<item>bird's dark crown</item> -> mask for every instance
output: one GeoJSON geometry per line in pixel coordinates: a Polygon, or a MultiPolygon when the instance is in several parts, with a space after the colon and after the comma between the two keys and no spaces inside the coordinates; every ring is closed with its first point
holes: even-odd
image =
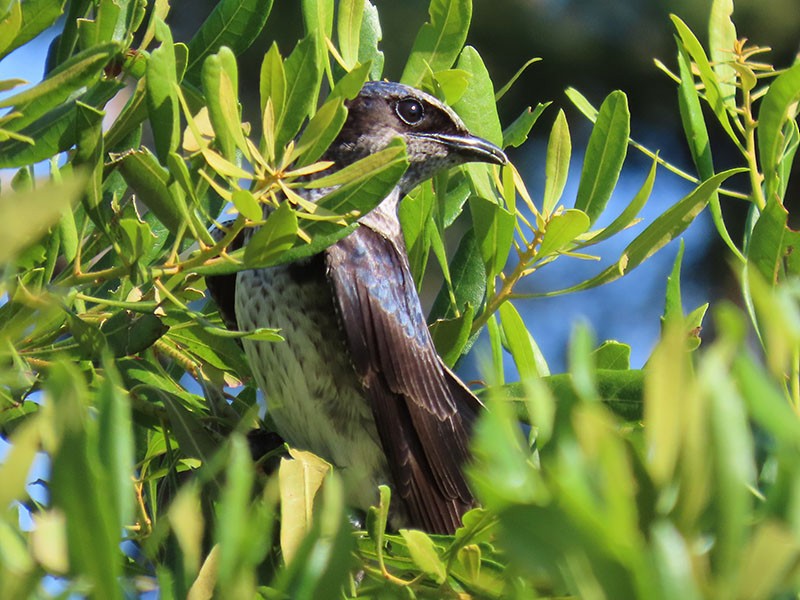
{"type": "Polygon", "coordinates": [[[400,184],[405,192],[418,183],[430,177],[437,171],[468,162],[487,162],[505,165],[506,155],[494,144],[470,134],[463,122],[454,111],[431,95],[402,84],[387,82],[367,82],[357,97],[347,103],[348,115],[346,123],[326,154],[326,158],[344,166],[384,148],[396,137],[401,137],[406,143],[409,167],[400,184]]]}

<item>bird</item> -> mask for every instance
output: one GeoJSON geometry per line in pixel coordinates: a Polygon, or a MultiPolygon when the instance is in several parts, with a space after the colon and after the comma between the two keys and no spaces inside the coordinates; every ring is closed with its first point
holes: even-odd
{"type": "Polygon", "coordinates": [[[333,163],[326,175],[380,150],[399,137],[405,142],[408,167],[395,189],[373,210],[360,218],[357,229],[319,254],[284,265],[207,278],[207,286],[224,322],[233,329],[278,328],[285,341],[275,342],[242,339],[244,350],[257,384],[265,394],[267,409],[278,434],[292,447],[310,451],[331,463],[343,477],[347,503],[363,511],[376,504],[379,485],[388,485],[392,491],[389,524],[395,530],[408,526],[432,533],[453,533],[461,524],[463,513],[477,505],[462,468],[470,461],[469,442],[473,426],[483,407],[479,399],[445,364],[436,352],[413,279],[397,211],[401,199],[420,183],[443,170],[472,161],[504,165],[508,157],[498,146],[471,134],[455,111],[433,96],[397,82],[368,81],[356,97],[346,102],[348,112],[344,125],[321,159],[333,163]]]}

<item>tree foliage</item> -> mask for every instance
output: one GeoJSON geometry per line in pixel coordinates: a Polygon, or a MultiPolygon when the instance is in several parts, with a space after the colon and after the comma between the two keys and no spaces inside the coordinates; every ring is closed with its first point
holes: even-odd
{"type": "MultiPolygon", "coordinates": [[[[242,123],[237,58],[268,26],[272,0],[222,0],[187,44],[176,43],[166,23],[169,0],[8,0],[0,3],[0,59],[57,23],[43,79],[19,91],[20,79],[0,81],[0,168],[16,170],[0,195],[0,432],[11,445],[0,467],[0,597],[48,596],[55,589],[96,598],[117,598],[157,588],[162,597],[370,598],[399,597],[771,598],[797,592],[800,557],[800,421],[800,319],[796,233],[788,228],[784,198],[799,142],[800,63],[781,70],[755,60],[764,50],[739,38],[731,18],[733,0],[714,0],[705,47],[679,17],[672,16],[678,53],[672,67],[656,62],[675,81],[680,115],[698,176],[688,175],[633,140],[625,92],[614,91],[596,108],[575,89],[567,96],[593,124],[575,197],[564,196],[572,151],[569,123],[561,109],[554,116],[547,146],[545,187],[529,193],[515,166],[467,165],[420,186],[401,204],[401,217],[416,281],[434,259],[444,275],[429,321],[440,354],[454,366],[485,328],[493,349],[483,396],[489,408],[478,423],[468,475],[483,507],[469,513],[455,536],[433,536],[414,530],[386,531],[390,491],[383,487],[361,530],[351,527],[337,470],[299,448],[253,463],[245,433],[264,424],[237,336],[282,343],[279,330],[229,332],[204,297],[203,276],[285,263],[315,254],[344,236],[392,189],[406,168],[405,148],[399,142],[323,180],[333,190],[313,205],[296,192],[329,166],[319,159],[346,119],[345,101],[383,73],[379,11],[369,0],[304,0],[299,6],[307,33],[285,57],[275,44],[266,52],[259,75],[260,115],[256,123],[242,123]],[[683,310],[680,283],[682,250],[667,283],[661,339],[643,370],[630,369],[630,348],[611,340],[598,344],[584,327],[575,330],[567,373],[552,373],[513,303],[523,300],[517,284],[553,261],[588,260],[594,245],[634,226],[638,233],[613,264],[551,296],[590,288],[621,278],[675,238],[707,207],[732,256],[745,312],[723,301],[712,312],[718,339],[699,347],[706,306],[683,310]],[[643,228],[637,218],[662,168],[691,180],[693,189],[643,228]],[[631,150],[651,156],[653,166],[626,207],[609,217],[609,201],[631,150]],[[716,172],[708,127],[720,128],[741,155],[741,167],[716,172]],[[744,239],[735,242],[724,221],[724,205],[746,202],[751,211],[744,239]],[[451,254],[444,234],[463,213],[470,224],[451,254]],[[32,485],[32,464],[46,455],[50,472],[32,485]],[[521,381],[506,382],[502,362],[509,352],[521,381]],[[237,234],[255,229],[246,249],[230,247],[237,234]]],[[[496,109],[509,85],[495,86],[477,49],[465,45],[472,9],[470,0],[432,0],[401,77],[450,103],[474,133],[506,147],[523,145],[550,102],[527,109],[511,123],[502,123],[496,109]]]]}

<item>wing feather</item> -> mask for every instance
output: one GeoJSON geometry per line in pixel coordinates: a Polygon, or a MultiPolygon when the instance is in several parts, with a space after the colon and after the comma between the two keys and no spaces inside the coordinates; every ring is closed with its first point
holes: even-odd
{"type": "Polygon", "coordinates": [[[397,488],[406,505],[413,524],[438,532],[452,532],[459,526],[461,515],[475,504],[461,469],[469,459],[468,448],[471,426],[481,405],[477,399],[441,361],[430,337],[402,244],[362,225],[355,232],[326,251],[327,272],[355,369],[368,395],[382,443],[388,456],[397,488]]]}

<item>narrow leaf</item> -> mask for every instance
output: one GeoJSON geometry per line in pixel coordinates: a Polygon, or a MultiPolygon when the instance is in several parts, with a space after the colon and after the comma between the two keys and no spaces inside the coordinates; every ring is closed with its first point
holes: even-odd
{"type": "Polygon", "coordinates": [[[584,211],[593,223],[604,210],[618,179],[626,155],[630,126],[630,118],[626,96],[620,91],[610,93],[601,106],[588,143],[574,208],[584,211]]]}
{"type": "Polygon", "coordinates": [[[798,112],[797,104],[800,99],[800,62],[797,63],[778,76],[771,84],[759,107],[757,137],[760,162],[765,179],[765,196],[769,201],[776,194],[780,183],[778,166],[780,165],[785,145],[785,126],[787,122],[796,119],[798,112]]]}
{"type": "Polygon", "coordinates": [[[594,277],[572,287],[544,294],[550,296],[591,288],[616,280],[640,264],[686,229],[707,203],[712,193],[717,190],[724,180],[734,174],[742,172],[744,169],[732,169],[718,174],[703,183],[657,218],[638,236],[626,247],[618,261],[594,277]]]}
{"type": "Polygon", "coordinates": [[[428,68],[435,72],[450,68],[455,61],[465,42],[472,14],[472,2],[468,0],[431,0],[429,7],[429,20],[420,29],[413,44],[410,55],[400,80],[403,83],[413,86],[419,86],[428,68]]]}
{"type": "Polygon", "coordinates": [[[351,69],[355,66],[359,59],[359,49],[363,16],[365,4],[364,0],[341,0],[338,6],[337,29],[339,50],[347,68],[351,69]]]}
{"type": "Polygon", "coordinates": [[[228,46],[237,56],[249,48],[262,30],[271,11],[273,0],[221,0],[188,44],[190,60],[187,66],[187,78],[191,81],[199,81],[201,65],[208,55],[218,52],[222,46],[228,46]]]}
{"type": "Polygon", "coordinates": [[[551,214],[562,194],[568,178],[572,146],[568,124],[563,110],[559,110],[551,131],[547,149],[545,172],[545,185],[543,201],[543,212],[547,215],[551,214]]]}
{"type": "Polygon", "coordinates": [[[161,46],[153,51],[147,64],[146,81],[148,111],[154,138],[156,154],[165,164],[169,153],[177,149],[180,138],[179,104],[176,89],[178,83],[174,45],[170,30],[164,23],[156,22],[156,36],[161,42],[161,46]]]}

